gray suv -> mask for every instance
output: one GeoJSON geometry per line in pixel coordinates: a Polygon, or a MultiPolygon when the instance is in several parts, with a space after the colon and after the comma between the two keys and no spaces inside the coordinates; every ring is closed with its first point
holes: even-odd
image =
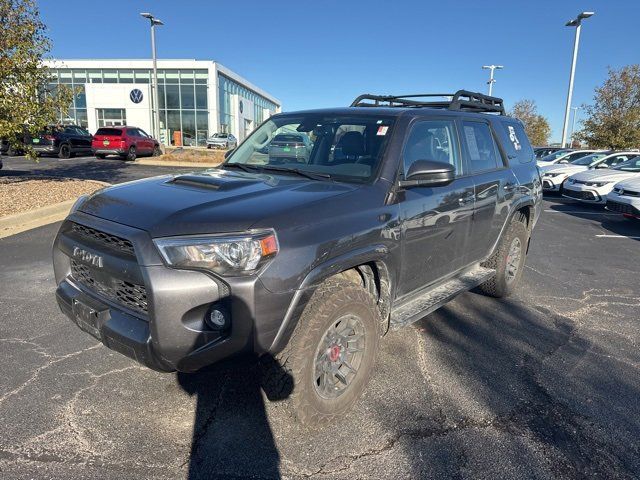
{"type": "Polygon", "coordinates": [[[449,96],[424,95],[417,97],[362,95],[349,107],[278,114],[268,119],[231,153],[220,167],[199,173],[162,176],[106,188],[78,201],[58,232],[53,251],[58,305],[74,323],[108,347],[156,370],[190,372],[240,353],[259,356],[265,391],[270,398],[290,397],[290,405],[301,422],[313,424],[329,421],[348,411],[361,394],[371,376],[379,343],[387,331],[410,325],[472,287],[497,298],[512,293],[521,277],[532,231],[541,211],[542,187],[531,147],[520,122],[505,115],[501,99],[461,90],[449,96]],[[310,149],[305,159],[271,155],[268,147],[276,137],[293,132],[306,138],[310,149]]]}

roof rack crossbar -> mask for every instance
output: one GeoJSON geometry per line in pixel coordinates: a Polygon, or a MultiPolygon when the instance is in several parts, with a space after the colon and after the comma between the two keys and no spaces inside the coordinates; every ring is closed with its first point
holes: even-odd
{"type": "Polygon", "coordinates": [[[480,93],[460,90],[452,94],[447,93],[443,94],[423,94],[397,95],[382,95],[364,94],[359,96],[351,103],[350,107],[377,107],[381,106],[390,107],[401,107],[418,108],[422,107],[447,109],[455,111],[465,111],[489,113],[498,113],[501,115],[505,115],[503,100],[501,98],[490,96],[480,93]],[[436,101],[428,100],[420,100],[421,98],[430,99],[444,96],[445,100],[436,101]]]}

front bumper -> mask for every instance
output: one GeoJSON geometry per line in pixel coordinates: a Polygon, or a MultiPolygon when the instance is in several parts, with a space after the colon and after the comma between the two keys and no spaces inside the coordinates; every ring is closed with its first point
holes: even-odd
{"type": "Polygon", "coordinates": [[[586,203],[599,204],[605,204],[607,199],[607,193],[600,191],[594,187],[590,187],[583,184],[573,184],[565,183],[563,189],[563,196],[586,203]]]}
{"type": "Polygon", "coordinates": [[[83,330],[96,338],[109,348],[119,352],[155,370],[192,372],[230,356],[247,351],[265,353],[264,345],[269,345],[285,313],[293,294],[274,294],[267,291],[257,277],[239,277],[222,280],[202,272],[173,269],[163,265],[151,240],[146,232],[76,212],[63,223],[54,243],[53,258],[57,286],[56,297],[62,312],[83,330]],[[100,243],[73,230],[74,224],[79,224],[129,242],[133,245],[135,255],[127,254],[100,243]],[[210,307],[215,304],[222,306],[229,313],[230,327],[224,331],[214,330],[204,322],[210,307]],[[128,296],[136,296],[133,286],[145,292],[144,300],[129,301],[128,296]],[[77,272],[79,262],[84,270],[93,272],[89,282],[77,272]],[[129,286],[127,290],[114,292],[114,284],[129,286]],[[93,255],[99,255],[101,267],[97,267],[93,255]]]}
{"type": "Polygon", "coordinates": [[[610,211],[622,214],[626,216],[635,218],[640,219],[640,198],[631,199],[627,197],[622,196],[618,196],[614,198],[608,198],[606,204],[606,209],[610,211]]]}
{"type": "Polygon", "coordinates": [[[564,182],[567,178],[567,176],[558,176],[554,177],[544,176],[543,175],[542,180],[543,191],[548,191],[559,192],[564,182]]]}

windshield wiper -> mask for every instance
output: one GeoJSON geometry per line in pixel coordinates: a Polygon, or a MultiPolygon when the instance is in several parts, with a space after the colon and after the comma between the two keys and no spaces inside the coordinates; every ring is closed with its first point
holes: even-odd
{"type": "Polygon", "coordinates": [[[259,166],[241,164],[239,163],[223,163],[220,167],[227,168],[238,168],[246,172],[250,172],[251,173],[255,171],[258,167],[259,166]]]}
{"type": "Polygon", "coordinates": [[[263,165],[261,168],[264,170],[277,171],[289,173],[294,173],[301,176],[312,179],[317,180],[324,179],[328,179],[332,178],[330,174],[317,172],[311,172],[294,168],[279,167],[270,165],[263,165]]]}

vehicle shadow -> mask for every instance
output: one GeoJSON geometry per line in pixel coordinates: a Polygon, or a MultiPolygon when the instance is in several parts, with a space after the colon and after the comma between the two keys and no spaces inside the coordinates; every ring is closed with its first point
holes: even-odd
{"type": "Polygon", "coordinates": [[[613,234],[631,237],[636,237],[640,236],[640,221],[627,219],[620,214],[608,211],[601,205],[581,204],[568,200],[568,201],[551,205],[549,209],[579,218],[587,220],[593,220],[600,221],[601,227],[613,234]]]}
{"type": "Polygon", "coordinates": [[[190,395],[195,396],[197,401],[188,469],[188,479],[238,479],[243,478],[280,479],[280,457],[267,416],[260,384],[260,370],[257,360],[250,358],[229,360],[192,374],[177,373],[177,381],[181,388],[190,395]]]}
{"type": "MultiPolygon", "coordinates": [[[[415,326],[427,344],[426,360],[439,414],[402,427],[400,433],[411,440],[403,443],[405,456],[412,459],[413,478],[427,478],[436,475],[438,466],[425,452],[445,449],[453,464],[447,466],[447,475],[464,472],[464,476],[482,476],[486,478],[504,478],[506,471],[514,466],[523,477],[583,478],[594,477],[613,478],[634,477],[640,464],[634,439],[640,434],[640,419],[636,411],[640,385],[633,359],[623,361],[616,359],[617,348],[625,349],[633,346],[617,344],[615,349],[604,341],[596,343],[580,335],[576,321],[552,312],[544,306],[528,306],[518,299],[494,300],[471,292],[418,322],[415,326]]],[[[379,415],[392,429],[407,423],[382,410],[379,415]]],[[[422,405],[411,403],[403,413],[404,418],[420,418],[422,405]]]]}

